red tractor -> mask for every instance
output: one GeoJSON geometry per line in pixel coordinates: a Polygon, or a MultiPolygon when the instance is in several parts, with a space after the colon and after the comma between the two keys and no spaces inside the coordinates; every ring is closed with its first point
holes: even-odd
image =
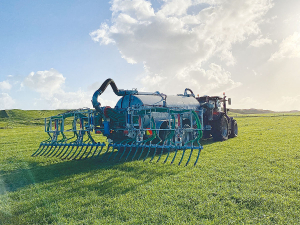
{"type": "Polygon", "coordinates": [[[206,96],[196,97],[200,105],[203,110],[203,117],[204,133],[203,137],[204,139],[208,138],[213,137],[214,141],[222,141],[238,136],[238,128],[236,120],[232,117],[229,117],[227,113],[229,111],[226,106],[226,102],[228,101],[228,104],[231,105],[231,98],[226,99],[225,92],[222,97],[216,96],[206,96]]]}

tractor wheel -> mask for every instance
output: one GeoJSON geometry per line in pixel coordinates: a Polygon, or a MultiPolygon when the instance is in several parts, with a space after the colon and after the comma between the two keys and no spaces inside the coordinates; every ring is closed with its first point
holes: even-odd
{"type": "Polygon", "coordinates": [[[231,134],[228,136],[231,138],[239,136],[238,135],[238,128],[236,120],[233,119],[232,121],[231,128],[231,134]]]}
{"type": "Polygon", "coordinates": [[[216,141],[224,141],[228,139],[228,122],[227,118],[223,115],[219,120],[215,121],[212,127],[212,132],[213,140],[216,141]]]}
{"type": "Polygon", "coordinates": [[[206,130],[204,132],[203,130],[203,135],[202,139],[207,139],[211,137],[211,132],[206,130]]]}

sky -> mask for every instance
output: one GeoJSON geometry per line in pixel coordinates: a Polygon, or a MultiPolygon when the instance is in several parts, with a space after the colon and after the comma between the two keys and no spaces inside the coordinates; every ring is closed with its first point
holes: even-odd
{"type": "MultiPolygon", "coordinates": [[[[136,88],[141,91],[159,91],[165,94],[183,94],[185,88],[191,88],[196,95],[222,95],[224,91],[227,96],[232,98],[231,108],[240,109],[254,108],[279,111],[300,110],[300,0],[151,0],[113,0],[109,1],[83,0],[62,1],[56,0],[11,0],[0,2],[0,109],[73,109],[87,107],[92,108],[91,99],[93,94],[107,78],[112,78],[120,90],[136,88]]],[[[119,98],[109,88],[98,98],[102,106],[108,105],[113,107],[119,98]]]]}

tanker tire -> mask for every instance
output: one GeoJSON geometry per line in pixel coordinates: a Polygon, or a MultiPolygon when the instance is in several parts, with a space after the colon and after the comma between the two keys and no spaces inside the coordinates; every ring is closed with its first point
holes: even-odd
{"type": "Polygon", "coordinates": [[[231,134],[228,136],[231,138],[237,137],[238,135],[238,128],[236,120],[232,120],[231,130],[231,134]]]}
{"type": "Polygon", "coordinates": [[[228,122],[227,118],[223,115],[219,120],[215,121],[212,128],[212,132],[213,140],[216,141],[224,141],[228,139],[228,133],[229,131],[228,126],[228,122]]]}

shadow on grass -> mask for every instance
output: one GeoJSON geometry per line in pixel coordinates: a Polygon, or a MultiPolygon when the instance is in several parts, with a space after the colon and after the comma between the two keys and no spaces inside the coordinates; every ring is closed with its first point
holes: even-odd
{"type": "MultiPolygon", "coordinates": [[[[142,174],[148,176],[152,179],[156,176],[161,176],[172,171],[167,169],[162,171],[158,171],[154,169],[150,171],[148,171],[141,169],[139,170],[137,166],[132,167],[128,164],[124,164],[126,157],[130,162],[135,155],[134,161],[136,161],[139,156],[140,152],[135,154],[134,151],[130,152],[126,150],[125,154],[121,153],[113,160],[112,160],[117,152],[111,155],[111,159],[107,161],[109,154],[105,155],[101,154],[99,158],[89,158],[82,160],[61,161],[63,162],[45,166],[41,166],[36,162],[25,162],[23,161],[17,162],[13,159],[13,164],[25,164],[26,168],[22,169],[18,169],[11,172],[0,172],[0,177],[5,188],[0,188],[0,194],[4,194],[6,192],[13,192],[19,189],[33,184],[47,182],[56,179],[63,180],[70,176],[78,174],[82,174],[93,171],[113,169],[122,170],[129,172],[131,176],[138,178],[142,174]],[[123,155],[123,159],[119,160],[121,155],[123,155]],[[116,165],[122,165],[117,167],[116,165]]],[[[156,151],[152,148],[149,152],[146,148],[142,153],[139,160],[141,163],[146,159],[146,163],[152,160],[156,163],[161,151],[156,151]],[[156,158],[153,157],[154,154],[156,158]]],[[[174,153],[170,154],[169,158],[166,151],[161,154],[160,163],[162,163],[168,157],[168,165],[172,160],[174,156],[174,153]]],[[[101,188],[107,188],[113,185],[110,181],[113,177],[110,177],[101,188]]],[[[176,158],[178,159],[173,163],[177,165],[182,156],[182,151],[178,150],[176,158]]],[[[202,145],[207,145],[213,143],[212,139],[202,140],[202,145]]],[[[181,166],[185,165],[190,152],[186,152],[181,166]]],[[[195,150],[193,154],[197,154],[197,150],[195,150]]],[[[189,162],[192,164],[195,162],[189,162]]]]}
{"type": "MultiPolygon", "coordinates": [[[[120,162],[116,161],[101,162],[101,159],[97,158],[89,158],[84,160],[64,161],[63,162],[45,166],[41,166],[34,162],[33,163],[21,162],[27,164],[26,169],[18,169],[11,172],[4,172],[0,173],[0,182],[2,179],[2,184],[0,184],[0,195],[6,192],[13,192],[18,190],[29,185],[51,181],[56,179],[56,181],[63,180],[67,179],[74,175],[83,174],[94,171],[96,173],[100,171],[113,169],[114,170],[123,171],[130,174],[131,177],[135,177],[137,178],[141,176],[141,174],[152,177],[150,180],[157,176],[160,176],[169,172],[165,171],[155,171],[154,169],[150,171],[145,170],[143,166],[139,167],[131,166],[128,164],[124,165],[124,160],[120,162]]],[[[108,176],[108,178],[103,181],[101,181],[102,185],[101,184],[102,193],[105,193],[105,189],[111,188],[111,186],[116,184],[112,183],[113,178],[117,177],[117,175],[112,176],[108,176]]]]}
{"type": "Polygon", "coordinates": [[[0,173],[0,177],[4,183],[6,191],[13,192],[21,188],[32,184],[46,182],[58,178],[65,179],[65,177],[77,174],[82,174],[90,171],[102,169],[108,169],[116,164],[100,163],[100,159],[92,158],[90,159],[75,161],[63,161],[60,163],[53,164],[45,166],[41,166],[35,162],[19,162],[27,164],[26,169],[18,169],[11,172],[4,173],[0,173]]]}

